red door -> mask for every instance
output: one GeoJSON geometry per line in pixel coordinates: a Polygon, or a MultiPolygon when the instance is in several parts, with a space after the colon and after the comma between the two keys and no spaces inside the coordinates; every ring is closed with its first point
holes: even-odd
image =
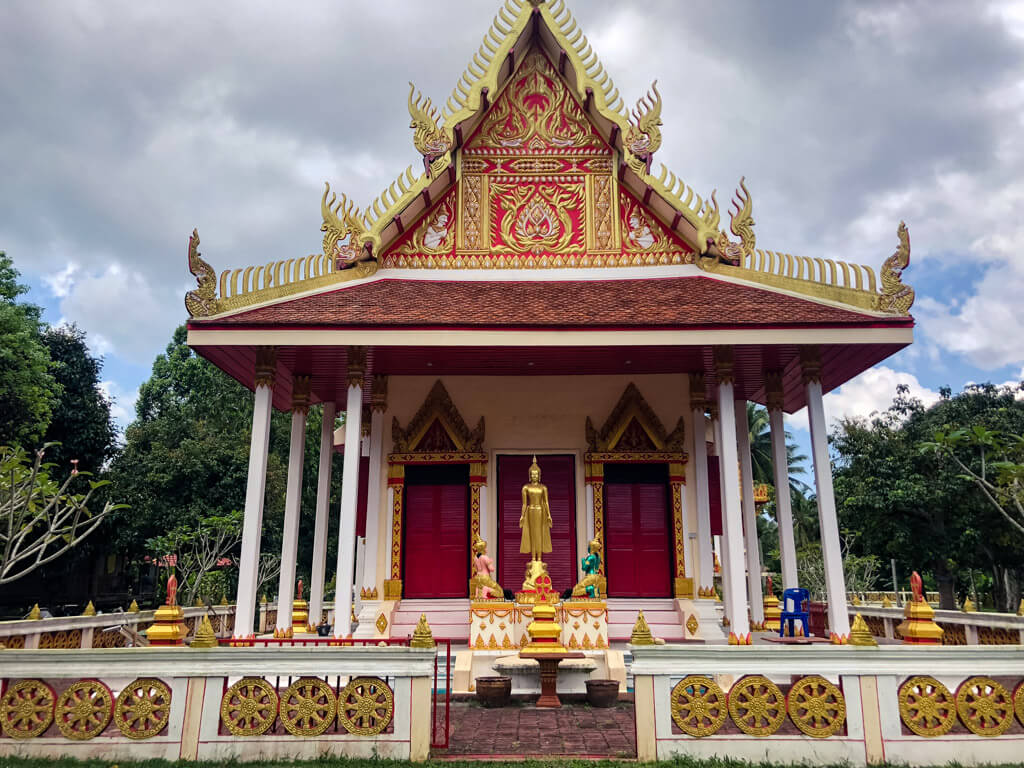
{"type": "MultiPolygon", "coordinates": [[[[576,535],[575,457],[571,455],[540,455],[536,458],[541,469],[541,482],[547,486],[552,520],[551,537],[553,551],[544,556],[554,589],[560,593],[573,587],[577,580],[576,535]]],[[[498,562],[499,582],[503,588],[517,592],[521,590],[529,555],[520,553],[521,531],[519,524],[522,508],[521,488],[528,482],[528,471],[533,459],[528,455],[498,456],[498,517],[499,533],[498,562]]]]}
{"type": "Polygon", "coordinates": [[[460,482],[447,467],[409,468],[406,476],[403,534],[404,571],[403,592],[405,598],[460,598],[468,595],[469,559],[468,468],[460,468],[467,479],[460,482]]]}
{"type": "Polygon", "coordinates": [[[606,569],[609,597],[671,597],[671,578],[673,562],[672,534],[669,512],[669,489],[665,465],[605,465],[605,487],[606,569]]]}

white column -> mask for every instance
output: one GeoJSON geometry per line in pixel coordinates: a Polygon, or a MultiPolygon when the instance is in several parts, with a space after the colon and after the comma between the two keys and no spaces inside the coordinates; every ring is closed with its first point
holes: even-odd
{"type": "Polygon", "coordinates": [[[722,435],[722,424],[720,418],[716,417],[714,423],[715,444],[718,454],[715,458],[719,467],[719,487],[721,518],[721,534],[718,538],[718,549],[721,569],[720,576],[723,600],[728,607],[731,599],[732,583],[728,576],[730,570],[729,551],[725,543],[729,535],[729,520],[725,513],[726,504],[724,478],[724,470],[721,457],[722,435]]]}
{"type": "Polygon", "coordinates": [[[719,383],[718,388],[718,399],[721,439],[719,454],[721,463],[723,495],[725,503],[723,514],[727,527],[724,544],[727,551],[729,567],[725,576],[731,587],[726,609],[730,624],[730,631],[742,637],[749,633],[746,584],[743,575],[743,564],[742,517],[739,494],[739,476],[737,443],[733,437],[736,433],[736,420],[731,349],[727,359],[718,360],[719,383]]]}
{"type": "Polygon", "coordinates": [[[350,348],[342,490],[341,500],[336,583],[334,633],[336,638],[346,638],[351,632],[352,588],[354,574],[355,546],[362,415],[362,378],[365,371],[365,351],[350,348]]]}
{"type": "Polygon", "coordinates": [[[735,401],[737,447],[739,452],[742,489],[742,509],[746,555],[747,579],[747,586],[750,605],[751,621],[760,627],[764,621],[760,552],[757,530],[757,513],[754,498],[749,427],[745,400],[735,401]]]}
{"type": "Polygon", "coordinates": [[[378,571],[378,551],[382,513],[381,504],[381,479],[383,468],[383,448],[384,410],[374,407],[371,412],[367,500],[366,539],[364,570],[364,583],[356,584],[358,590],[365,587],[382,589],[382,580],[378,571]]]}
{"type": "Polygon", "coordinates": [[[769,391],[769,412],[772,456],[776,494],[776,515],[779,532],[782,579],[784,590],[798,587],[797,566],[788,471],[788,454],[786,444],[784,420],[781,403],[773,408],[772,395],[769,391]]]}
{"type": "Polygon", "coordinates": [[[705,428],[704,406],[702,402],[692,409],[693,425],[693,449],[697,511],[698,587],[705,589],[714,587],[714,574],[713,551],[710,516],[710,505],[708,481],[708,461],[705,428]]]}
{"type": "Polygon", "coordinates": [[[294,589],[296,581],[297,551],[305,453],[306,426],[309,403],[309,377],[296,377],[293,382],[293,403],[290,438],[289,457],[282,544],[281,570],[279,579],[276,636],[287,636],[292,628],[294,589]]]}
{"type": "Polygon", "coordinates": [[[828,604],[830,631],[845,638],[849,636],[850,631],[842,556],[834,494],[832,472],[828,448],[825,417],[820,376],[820,364],[816,367],[804,361],[804,374],[819,517],[819,522],[828,604]]]}
{"type": "Polygon", "coordinates": [[[314,626],[320,623],[323,610],[323,595],[325,578],[328,517],[334,448],[333,441],[334,426],[336,415],[336,405],[333,401],[323,404],[323,420],[321,438],[313,554],[311,572],[309,611],[309,623],[314,626]]]}
{"type": "Polygon", "coordinates": [[[254,625],[262,520],[265,490],[273,389],[276,366],[276,355],[274,350],[257,350],[257,356],[253,418],[240,560],[234,636],[239,639],[254,633],[254,625]]]}

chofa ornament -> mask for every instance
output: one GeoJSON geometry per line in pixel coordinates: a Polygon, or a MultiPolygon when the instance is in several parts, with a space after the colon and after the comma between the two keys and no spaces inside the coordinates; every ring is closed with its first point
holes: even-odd
{"type": "Polygon", "coordinates": [[[941,682],[930,676],[917,676],[905,681],[899,689],[898,698],[901,718],[907,727],[917,735],[925,737],[934,737],[944,735],[952,729],[956,722],[957,712],[955,698],[941,682]]]}

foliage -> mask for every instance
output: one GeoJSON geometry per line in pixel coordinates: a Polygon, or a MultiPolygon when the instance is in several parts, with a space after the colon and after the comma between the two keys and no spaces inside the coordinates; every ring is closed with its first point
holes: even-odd
{"type": "Polygon", "coordinates": [[[216,568],[219,561],[235,551],[241,540],[243,514],[234,510],[225,515],[213,515],[202,518],[195,523],[183,523],[164,535],[147,540],[147,548],[160,564],[166,556],[176,556],[175,568],[178,576],[181,605],[192,605],[199,594],[205,577],[216,568]]]}
{"type": "Polygon", "coordinates": [[[62,389],[54,377],[53,365],[46,347],[40,339],[41,325],[39,307],[17,300],[28,289],[17,282],[19,275],[10,258],[0,251],[0,444],[25,448],[35,445],[42,439],[62,389]]]}
{"type": "MultiPolygon", "coordinates": [[[[882,565],[878,557],[871,555],[858,555],[850,553],[850,536],[842,536],[841,545],[845,585],[848,592],[858,592],[875,591],[882,565]]],[[[820,545],[815,543],[798,550],[797,555],[798,578],[800,586],[809,590],[813,600],[827,600],[826,581],[822,549],[820,545]]]]}
{"type": "Polygon", "coordinates": [[[88,481],[89,473],[72,472],[62,484],[52,479],[49,473],[53,465],[42,463],[47,445],[32,458],[22,449],[0,448],[0,584],[12,582],[61,556],[92,534],[108,515],[124,506],[106,502],[98,512],[90,508],[90,502],[96,490],[106,485],[106,481],[88,481]],[[72,486],[80,486],[83,479],[89,486],[85,493],[72,492],[72,486]]]}
{"type": "Polygon", "coordinates": [[[978,424],[969,429],[940,430],[935,433],[933,440],[922,443],[922,452],[936,454],[950,460],[961,473],[960,477],[973,483],[981,492],[984,497],[1020,534],[1024,535],[1024,448],[1024,435],[1003,435],[978,424]],[[965,447],[971,449],[976,456],[962,459],[960,454],[965,447]],[[980,470],[973,469],[971,463],[980,463],[980,470]]]}
{"type": "Polygon", "coordinates": [[[61,384],[62,390],[54,405],[51,419],[45,433],[45,441],[56,443],[50,451],[50,459],[59,467],[69,466],[72,460],[78,460],[78,469],[99,472],[116,452],[118,435],[111,413],[111,403],[100,387],[100,376],[104,362],[90,353],[84,332],[75,325],[45,328],[40,336],[54,365],[53,372],[61,384]]]}
{"type": "MultiPolygon", "coordinates": [[[[761,483],[774,485],[774,475],[771,445],[770,419],[768,409],[753,402],[747,402],[747,420],[749,428],[753,481],[755,485],[761,483]]],[[[789,480],[792,489],[804,493],[808,487],[798,478],[806,473],[805,464],[809,458],[799,452],[791,434],[787,429],[784,434],[786,444],[789,480]]]]}
{"type": "MultiPolygon", "coordinates": [[[[845,420],[832,432],[835,456],[835,491],[841,526],[859,534],[853,545],[856,554],[872,554],[884,559],[894,558],[904,579],[915,569],[938,588],[942,608],[956,608],[974,569],[991,573],[999,591],[995,602],[1005,608],[1015,607],[1020,598],[1018,585],[1024,547],[1019,537],[973,482],[951,464],[948,457],[934,451],[921,451],[921,445],[941,434],[978,425],[1007,435],[1024,433],[1024,402],[1016,400],[1016,389],[974,384],[955,397],[946,389],[940,402],[927,409],[903,387],[898,388],[892,407],[870,420],[845,420]]],[[[981,473],[980,456],[962,456],[962,461],[972,472],[981,473]]]]}
{"type": "MultiPolygon", "coordinates": [[[[146,542],[182,525],[196,526],[204,517],[228,515],[244,508],[248,474],[253,402],[253,393],[190,350],[184,326],[177,329],[165,353],[155,359],[151,377],[140,387],[136,420],[125,432],[125,445],[111,465],[109,477],[133,508],[130,516],[119,517],[111,527],[111,536],[120,551],[131,554],[146,551],[146,542]]],[[[277,580],[279,574],[291,414],[276,412],[272,416],[262,532],[260,574],[261,590],[277,580]]],[[[310,408],[305,453],[298,558],[299,565],[311,562],[320,440],[322,408],[310,408]]],[[[340,495],[341,455],[336,455],[331,490],[334,499],[340,495]]],[[[338,533],[328,537],[328,562],[333,562],[338,533]]]]}

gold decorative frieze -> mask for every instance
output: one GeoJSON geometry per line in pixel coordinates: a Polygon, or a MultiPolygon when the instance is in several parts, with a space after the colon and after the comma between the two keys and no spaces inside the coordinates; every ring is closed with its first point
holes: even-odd
{"type": "Polygon", "coordinates": [[[404,430],[397,419],[393,419],[392,434],[395,453],[400,454],[423,451],[434,452],[480,452],[484,438],[485,422],[482,416],[474,430],[470,429],[455,406],[442,381],[437,379],[426,399],[404,430]]]}
{"type": "Polygon", "coordinates": [[[678,454],[682,452],[685,438],[685,422],[681,417],[672,433],[668,433],[660,420],[646,401],[635,384],[631,382],[626,388],[616,405],[600,430],[596,430],[588,416],[585,427],[588,449],[594,455],[615,452],[666,452],[676,455],[668,461],[679,459],[678,454]]]}

